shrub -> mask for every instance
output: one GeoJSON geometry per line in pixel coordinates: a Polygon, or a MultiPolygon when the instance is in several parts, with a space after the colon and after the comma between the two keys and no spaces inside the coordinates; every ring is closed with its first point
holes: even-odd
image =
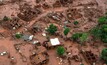
{"type": "Polygon", "coordinates": [[[107,62],[107,48],[106,48],[102,50],[101,54],[101,58],[107,62]]]}
{"type": "Polygon", "coordinates": [[[105,16],[101,17],[98,19],[99,24],[103,24],[107,23],[107,17],[103,17],[105,16]]]}
{"type": "Polygon", "coordinates": [[[61,46],[60,45],[57,49],[57,53],[60,57],[61,56],[65,53],[65,48],[61,46]]]}
{"type": "Polygon", "coordinates": [[[103,33],[107,33],[107,24],[105,24],[101,26],[101,29],[103,33]]]}
{"type": "Polygon", "coordinates": [[[101,38],[102,42],[107,43],[107,24],[105,24],[101,26],[101,30],[102,34],[101,32],[101,38]]]}
{"type": "Polygon", "coordinates": [[[82,33],[82,36],[80,38],[80,42],[82,43],[86,41],[88,37],[88,34],[86,33],[82,33]]]}
{"type": "Polygon", "coordinates": [[[102,32],[98,26],[97,26],[93,28],[90,32],[92,36],[93,36],[95,40],[100,39],[101,35],[102,32]]]}
{"type": "Polygon", "coordinates": [[[88,34],[86,33],[76,33],[72,35],[71,39],[72,39],[77,42],[79,41],[81,44],[85,42],[87,40],[88,36],[88,34]]]}
{"type": "Polygon", "coordinates": [[[69,28],[65,28],[64,33],[63,31],[64,35],[67,35],[70,31],[70,29],[69,28]]]}
{"type": "Polygon", "coordinates": [[[53,33],[54,35],[57,30],[57,28],[54,24],[50,24],[47,30],[46,31],[53,35],[53,33]]]}
{"type": "Polygon", "coordinates": [[[76,33],[72,35],[71,40],[72,38],[75,42],[76,41],[83,35],[80,33],[76,33]]]}
{"type": "Polygon", "coordinates": [[[107,43],[107,24],[102,24],[104,25],[98,26],[96,27],[91,30],[91,34],[94,38],[96,41],[96,39],[100,39],[102,42],[107,43]]]}
{"type": "Polygon", "coordinates": [[[107,43],[107,34],[102,34],[101,37],[101,41],[105,43],[107,43]]]}

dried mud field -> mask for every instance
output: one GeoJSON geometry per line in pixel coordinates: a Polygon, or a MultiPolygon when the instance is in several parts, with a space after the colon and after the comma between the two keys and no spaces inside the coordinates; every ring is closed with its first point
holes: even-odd
{"type": "MultiPolygon", "coordinates": [[[[107,48],[106,47],[101,41],[93,41],[91,38],[91,36],[89,36],[87,41],[83,43],[86,45],[81,46],[79,43],[72,40],[70,38],[74,33],[81,32],[87,32],[89,31],[98,24],[98,18],[99,18],[104,15],[107,11],[107,0],[0,0],[0,65],[84,65],[106,65],[104,61],[100,57],[101,52],[103,48],[107,48]],[[50,45],[52,43],[50,39],[55,39],[53,38],[57,38],[65,50],[65,54],[64,55],[60,57],[57,53],[57,48],[59,45],[54,46],[50,45]],[[57,28],[57,32],[53,35],[50,35],[46,30],[49,26],[50,24],[54,24],[57,28]],[[63,32],[64,31],[64,27],[68,27],[70,29],[69,33],[65,36],[63,32]],[[74,21],[78,21],[76,26],[74,22],[74,21]],[[19,32],[21,35],[16,36],[19,32]],[[89,51],[89,56],[87,56],[87,55],[89,51]],[[87,53],[84,52],[86,51],[87,53]],[[91,56],[92,54],[92,58],[91,56]]],[[[53,42],[56,43],[57,43],[57,41],[53,42]]]]}

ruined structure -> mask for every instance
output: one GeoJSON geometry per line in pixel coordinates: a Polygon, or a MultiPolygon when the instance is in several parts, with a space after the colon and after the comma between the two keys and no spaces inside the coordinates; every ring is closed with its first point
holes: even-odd
{"type": "Polygon", "coordinates": [[[82,14],[77,10],[79,9],[68,9],[67,11],[66,9],[66,14],[69,20],[74,20],[82,17],[82,14]]]}
{"type": "Polygon", "coordinates": [[[62,5],[65,6],[66,6],[72,3],[74,1],[72,0],[59,0],[62,5]]]}
{"type": "Polygon", "coordinates": [[[42,7],[45,9],[48,9],[52,7],[47,3],[45,3],[47,2],[43,3],[42,7]]]}
{"type": "Polygon", "coordinates": [[[42,13],[41,9],[39,8],[35,8],[37,7],[32,8],[30,5],[26,4],[25,4],[21,6],[20,7],[20,11],[21,11],[18,15],[18,17],[25,21],[29,21],[33,19],[33,18],[38,16],[38,15],[42,13]]]}
{"type": "Polygon", "coordinates": [[[83,53],[83,55],[87,62],[91,64],[96,63],[97,59],[98,60],[97,56],[90,51],[82,51],[83,53]]]}
{"type": "Polygon", "coordinates": [[[31,62],[33,65],[42,65],[47,63],[49,59],[48,56],[47,52],[45,51],[47,51],[45,47],[41,46],[38,46],[34,48],[37,50],[34,50],[35,52],[36,53],[30,56],[31,62]]]}
{"type": "Polygon", "coordinates": [[[12,29],[10,30],[14,29],[17,29],[21,27],[25,24],[25,22],[16,17],[14,17],[11,19],[6,21],[2,21],[1,24],[3,27],[3,28],[8,29],[12,29]]]}
{"type": "Polygon", "coordinates": [[[58,0],[53,4],[53,6],[54,8],[59,7],[61,7],[62,6],[60,1],[58,0]]]}

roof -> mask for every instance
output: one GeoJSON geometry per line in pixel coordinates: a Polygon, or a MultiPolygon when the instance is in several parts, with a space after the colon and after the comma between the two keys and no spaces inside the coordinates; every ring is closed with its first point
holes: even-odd
{"type": "Polygon", "coordinates": [[[24,35],[22,38],[27,41],[27,40],[31,41],[33,39],[33,35],[24,35]]]}
{"type": "Polygon", "coordinates": [[[59,39],[57,38],[53,38],[55,39],[50,39],[51,45],[53,46],[60,45],[59,39]]]}
{"type": "Polygon", "coordinates": [[[29,41],[29,35],[23,35],[23,37],[22,38],[27,41],[28,39],[29,41]]]}

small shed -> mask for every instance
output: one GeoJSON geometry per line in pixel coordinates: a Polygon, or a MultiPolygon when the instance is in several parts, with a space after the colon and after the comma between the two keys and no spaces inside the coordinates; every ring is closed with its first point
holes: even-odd
{"type": "Polygon", "coordinates": [[[55,39],[50,39],[51,45],[56,46],[56,45],[60,45],[59,39],[57,38],[53,38],[55,39]]]}
{"type": "Polygon", "coordinates": [[[59,40],[58,38],[57,38],[50,39],[50,42],[48,42],[48,47],[53,47],[57,46],[62,45],[59,40]]]}
{"type": "Polygon", "coordinates": [[[33,37],[35,36],[31,35],[23,35],[22,37],[25,41],[29,41],[33,40],[33,37]]]}

